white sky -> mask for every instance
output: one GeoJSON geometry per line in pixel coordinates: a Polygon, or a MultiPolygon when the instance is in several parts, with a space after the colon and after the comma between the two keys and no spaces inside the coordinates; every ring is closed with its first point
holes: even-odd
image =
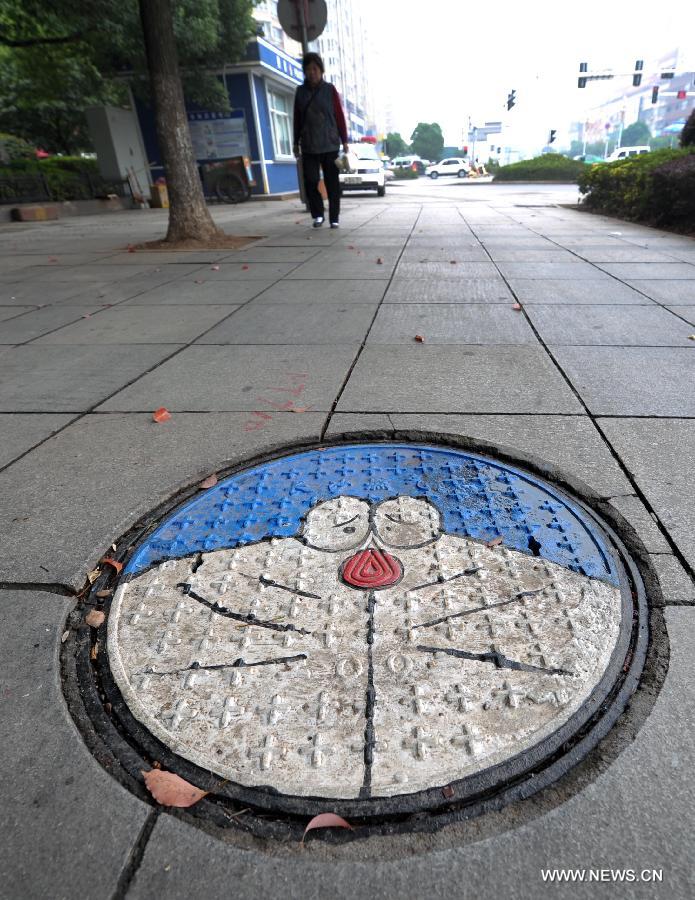
{"type": "Polygon", "coordinates": [[[659,3],[654,0],[583,0],[574,3],[561,0],[489,0],[483,3],[466,3],[459,0],[434,0],[430,2],[368,3],[367,24],[374,47],[371,73],[376,98],[390,97],[397,131],[408,141],[417,121],[438,122],[442,126],[446,144],[459,145],[470,115],[476,126],[487,120],[502,120],[509,130],[507,142],[528,148],[545,144],[549,128],[557,128],[561,139],[571,121],[583,119],[606,91],[614,97],[622,85],[631,86],[631,78],[589,83],[583,91],[577,88],[579,62],[588,61],[590,71],[609,67],[617,71],[632,71],[636,59],[644,59],[647,74],[657,59],[677,46],[688,63],[685,70],[695,71],[695,0],[675,0],[659,3]],[[506,110],[506,96],[512,88],[517,92],[517,104],[509,114],[506,110]]]}

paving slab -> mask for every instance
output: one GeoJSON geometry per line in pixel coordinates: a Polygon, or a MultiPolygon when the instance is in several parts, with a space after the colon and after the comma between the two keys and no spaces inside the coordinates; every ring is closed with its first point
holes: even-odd
{"type": "Polygon", "coordinates": [[[3,737],[3,750],[0,760],[0,787],[3,799],[3,852],[0,857],[0,894],[6,898],[68,900],[77,896],[97,900],[114,895],[120,875],[150,808],[121,787],[92,757],[70,719],[61,692],[58,656],[65,618],[72,605],[71,599],[50,593],[1,590],[2,618],[0,633],[0,679],[3,686],[0,704],[0,727],[3,737]]]}
{"type": "Polygon", "coordinates": [[[214,269],[210,266],[206,266],[194,273],[196,279],[201,279],[206,283],[216,283],[228,281],[275,280],[286,276],[298,266],[298,262],[256,262],[243,257],[232,261],[224,260],[219,263],[219,269],[214,269]]]}
{"type": "Polygon", "coordinates": [[[70,283],[48,284],[41,282],[17,282],[0,284],[0,306],[41,305],[46,305],[73,297],[82,290],[84,286],[70,283]]]}
{"type": "Polygon", "coordinates": [[[671,643],[670,671],[651,715],[634,740],[602,774],[567,801],[517,827],[500,825],[499,834],[480,836],[476,821],[433,837],[415,839],[396,846],[388,841],[357,841],[335,848],[310,839],[302,850],[287,847],[277,854],[230,846],[166,814],[158,820],[129,893],[130,900],[166,896],[172,900],[184,900],[204,894],[207,900],[228,898],[230,883],[239,898],[261,898],[281,892],[289,900],[314,900],[322,897],[395,899],[405,897],[452,898],[464,895],[489,900],[525,900],[529,897],[581,900],[597,897],[596,882],[580,884],[544,883],[542,869],[634,869],[638,878],[643,869],[662,869],[663,883],[643,881],[610,885],[610,896],[623,900],[640,900],[664,895],[680,900],[690,897],[695,886],[689,854],[689,835],[695,825],[695,812],[690,798],[691,762],[695,753],[695,737],[689,723],[695,715],[695,694],[689,673],[695,646],[695,610],[667,609],[666,617],[671,643]]]}
{"type": "Polygon", "coordinates": [[[558,363],[593,414],[604,416],[695,416],[695,394],[691,391],[684,391],[684,385],[695,383],[695,348],[597,347],[572,347],[552,346],[551,350],[558,363]]]}
{"type": "Polygon", "coordinates": [[[274,280],[223,281],[211,282],[201,280],[185,279],[149,288],[126,300],[123,306],[199,306],[228,304],[232,307],[246,302],[256,296],[275,283],[274,280]]]}
{"type": "Polygon", "coordinates": [[[158,274],[153,277],[125,279],[121,282],[95,282],[74,284],[73,288],[76,292],[62,300],[55,301],[56,304],[63,304],[73,306],[83,305],[87,306],[97,303],[107,306],[120,303],[162,285],[162,279],[158,274]]]}
{"type": "Polygon", "coordinates": [[[560,345],[666,346],[681,347],[693,346],[688,336],[692,333],[692,328],[667,310],[653,306],[626,306],[592,305],[565,306],[536,304],[529,306],[527,313],[542,338],[547,344],[560,345]]]}
{"type": "Polygon", "coordinates": [[[609,502],[632,526],[639,536],[645,548],[649,553],[660,554],[671,554],[671,547],[659,527],[657,520],[644,505],[636,494],[611,497],[609,502]]]}
{"type": "MultiPolygon", "coordinates": [[[[662,420],[622,419],[602,421],[601,426],[669,533],[691,565],[695,568],[695,483],[689,461],[695,458],[695,420],[662,420]]],[[[694,383],[684,375],[681,385],[694,383]]],[[[650,367],[649,371],[651,379],[657,374],[650,367]]]]}
{"type": "Polygon", "coordinates": [[[674,305],[667,307],[671,312],[685,320],[691,324],[695,324],[695,305],[691,306],[674,305]]]}
{"type": "Polygon", "coordinates": [[[101,263],[60,269],[40,268],[32,269],[31,280],[37,283],[49,282],[53,284],[63,282],[74,284],[85,282],[118,282],[135,277],[144,278],[152,278],[157,276],[164,280],[168,278],[181,277],[196,271],[201,267],[197,264],[177,265],[176,272],[171,273],[167,270],[172,267],[158,266],[145,264],[126,266],[118,264],[101,263]]]}
{"type": "Polygon", "coordinates": [[[543,349],[523,345],[486,347],[473,345],[435,346],[413,343],[412,347],[389,346],[367,347],[359,358],[337,407],[340,412],[458,412],[579,413],[582,408],[543,349]]]}
{"type": "Polygon", "coordinates": [[[490,258],[488,254],[481,246],[464,248],[456,247],[445,248],[412,246],[410,242],[401,256],[401,263],[444,263],[444,269],[446,264],[457,264],[471,262],[489,262],[490,258]]]}
{"type": "Polygon", "coordinates": [[[511,306],[514,302],[514,297],[500,276],[484,279],[443,279],[394,277],[385,295],[384,303],[440,304],[445,303],[504,303],[511,306]]]}
{"type": "MultiPolygon", "coordinates": [[[[27,306],[8,306],[4,307],[0,306],[0,322],[5,322],[29,312],[35,311],[38,307],[34,305],[27,306]]],[[[0,338],[3,333],[0,329],[0,338]]]]}
{"type": "Polygon", "coordinates": [[[353,362],[356,350],[350,345],[319,346],[301,345],[252,345],[230,349],[226,347],[195,346],[185,349],[168,363],[162,365],[113,397],[100,407],[100,411],[142,411],[164,406],[171,410],[194,411],[237,411],[281,409],[285,407],[309,408],[313,411],[329,410],[353,362]]]}
{"type": "Polygon", "coordinates": [[[238,413],[191,414],[177,413],[167,423],[155,424],[148,414],[85,416],[0,473],[0,487],[4,501],[0,510],[0,581],[62,584],[80,590],[87,574],[114,540],[142,515],[174,494],[178,489],[231,462],[294,442],[318,441],[325,414],[297,414],[273,412],[266,419],[238,413]]]}
{"type": "Polygon", "coordinates": [[[537,344],[537,339],[525,318],[512,308],[512,304],[437,304],[393,304],[381,306],[368,338],[368,344],[387,344],[412,343],[417,335],[423,336],[426,343],[449,344],[537,344]]]}
{"type": "Polygon", "coordinates": [[[665,605],[695,605],[695,581],[691,575],[686,572],[683,566],[674,554],[662,553],[658,554],[650,554],[650,560],[656,572],[665,605]]]}
{"type": "Polygon", "coordinates": [[[0,431],[2,438],[0,445],[0,468],[5,466],[64,426],[75,417],[71,415],[49,414],[0,414],[0,431]]]}
{"type": "Polygon", "coordinates": [[[585,305],[604,304],[615,305],[619,304],[650,305],[650,300],[636,291],[616,280],[598,281],[591,279],[573,281],[566,279],[553,279],[527,280],[511,278],[509,284],[520,301],[525,304],[537,303],[544,304],[581,304],[585,305]]]}
{"type": "Polygon", "coordinates": [[[303,304],[316,301],[326,305],[331,304],[376,304],[382,299],[387,286],[385,281],[358,279],[333,281],[327,277],[325,280],[314,279],[310,280],[283,280],[272,285],[258,295],[254,304],[303,304]]]}
{"type": "Polygon", "coordinates": [[[645,279],[649,280],[660,279],[695,279],[695,265],[677,262],[667,262],[663,263],[604,263],[598,264],[605,271],[617,278],[631,281],[645,279]]]}
{"type": "Polygon", "coordinates": [[[248,263],[268,262],[275,263],[296,263],[303,262],[313,257],[321,251],[319,247],[270,247],[258,245],[253,245],[225,254],[221,258],[221,265],[228,264],[235,264],[240,261],[248,263]]]}
{"type": "Polygon", "coordinates": [[[318,258],[299,265],[288,275],[288,279],[307,280],[311,279],[328,280],[353,279],[386,279],[390,278],[396,263],[397,253],[392,252],[391,257],[385,256],[383,251],[379,252],[366,251],[360,255],[341,251],[341,254],[323,254],[318,258]]]}
{"type": "Polygon", "coordinates": [[[377,432],[391,434],[394,430],[393,421],[390,415],[383,413],[354,414],[348,413],[334,413],[331,418],[325,436],[334,437],[344,434],[368,432],[377,432]]]}
{"type": "Polygon", "coordinates": [[[558,279],[608,281],[609,276],[594,265],[575,258],[573,262],[500,262],[499,269],[504,277],[511,280],[521,280],[558,279]]]}
{"type": "Polygon", "coordinates": [[[294,343],[311,344],[360,344],[365,338],[373,319],[377,304],[326,304],[319,300],[305,303],[283,304],[258,303],[253,301],[233,316],[210,330],[195,342],[201,344],[290,344],[294,343]]]}
{"type": "Polygon", "coordinates": [[[496,266],[491,261],[469,262],[458,262],[453,265],[449,262],[410,262],[401,260],[396,269],[396,276],[400,278],[417,279],[477,279],[494,278],[498,273],[496,266]]]}
{"type": "Polygon", "coordinates": [[[552,246],[543,248],[527,247],[512,248],[501,246],[493,246],[485,244],[490,256],[495,262],[557,263],[565,262],[570,263],[580,261],[575,255],[564,249],[552,246]]]}
{"type": "Polygon", "coordinates": [[[674,262],[674,258],[665,252],[643,248],[636,248],[627,246],[615,247],[598,247],[576,246],[572,248],[576,254],[588,261],[596,263],[635,263],[674,262]]]}
{"type": "Polygon", "coordinates": [[[120,306],[103,310],[97,315],[80,319],[37,340],[36,344],[55,345],[103,344],[181,344],[190,342],[233,312],[236,307],[229,305],[177,305],[173,310],[164,312],[160,306],[120,306]]]}
{"type": "Polygon", "coordinates": [[[667,279],[657,280],[646,279],[637,281],[626,278],[626,283],[631,285],[654,300],[667,305],[676,304],[695,306],[695,279],[671,280],[667,279]]]}
{"type": "Polygon", "coordinates": [[[67,412],[87,410],[147,371],[176,350],[176,345],[152,345],[40,346],[29,344],[9,350],[0,356],[0,412],[67,412]]]}
{"type": "Polygon", "coordinates": [[[48,306],[34,311],[20,317],[4,323],[0,329],[0,343],[17,345],[28,342],[75,322],[83,320],[84,316],[94,313],[102,308],[97,302],[89,306],[72,306],[64,305],[48,306]]]}

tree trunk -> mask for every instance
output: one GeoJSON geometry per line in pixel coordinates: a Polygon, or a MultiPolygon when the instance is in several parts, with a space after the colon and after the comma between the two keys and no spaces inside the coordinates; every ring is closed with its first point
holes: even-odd
{"type": "Polygon", "coordinates": [[[170,0],[139,0],[146,54],[153,99],[158,140],[166,175],[169,204],[169,221],[166,241],[205,240],[224,234],[213,221],[206,204],[193,150],[186,112],[173,25],[173,14],[170,0]]]}

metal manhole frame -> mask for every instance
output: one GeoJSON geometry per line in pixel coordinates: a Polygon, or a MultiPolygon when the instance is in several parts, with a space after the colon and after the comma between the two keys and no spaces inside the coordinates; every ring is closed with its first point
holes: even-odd
{"type": "MultiPolygon", "coordinates": [[[[102,574],[89,589],[81,607],[73,613],[73,627],[62,649],[63,682],[69,708],[93,753],[107,769],[141,797],[149,799],[143,788],[141,774],[155,762],[211,793],[191,812],[194,818],[204,817],[222,825],[232,824],[241,809],[252,814],[244,817],[244,830],[264,836],[286,836],[288,826],[296,829],[311,816],[330,810],[365,826],[363,835],[438,828],[453,821],[470,818],[529,796],[554,783],[587,756],[615,725],[637,687],[646,659],[649,639],[647,595],[639,572],[616,531],[583,500],[544,473],[536,474],[527,460],[516,462],[507,451],[497,451],[488,445],[479,450],[448,435],[432,435],[422,432],[388,438],[381,433],[341,436],[323,441],[288,445],[237,462],[218,472],[219,481],[258,465],[322,447],[349,446],[357,443],[426,445],[475,454],[495,464],[511,465],[557,492],[562,500],[573,503],[605,539],[619,574],[623,613],[618,641],[601,680],[581,707],[558,729],[528,749],[496,765],[453,782],[408,794],[364,799],[337,799],[283,794],[268,786],[245,787],[228,781],[174,753],[133,716],[112,676],[106,651],[108,616],[113,598],[96,598],[97,591],[116,588],[120,580],[114,570],[102,574]],[[96,606],[104,610],[107,619],[95,630],[84,624],[83,612],[96,606]]],[[[143,517],[116,541],[111,557],[125,563],[163,521],[200,492],[197,483],[183,489],[143,517]]]]}

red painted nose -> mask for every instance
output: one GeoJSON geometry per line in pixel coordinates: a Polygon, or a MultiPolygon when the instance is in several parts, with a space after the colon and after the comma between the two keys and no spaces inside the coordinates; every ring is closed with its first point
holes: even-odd
{"type": "Polygon", "coordinates": [[[342,569],[342,580],[347,584],[360,589],[382,589],[390,586],[398,582],[402,576],[403,570],[401,562],[396,558],[377,549],[365,549],[344,562],[342,569]]]}

